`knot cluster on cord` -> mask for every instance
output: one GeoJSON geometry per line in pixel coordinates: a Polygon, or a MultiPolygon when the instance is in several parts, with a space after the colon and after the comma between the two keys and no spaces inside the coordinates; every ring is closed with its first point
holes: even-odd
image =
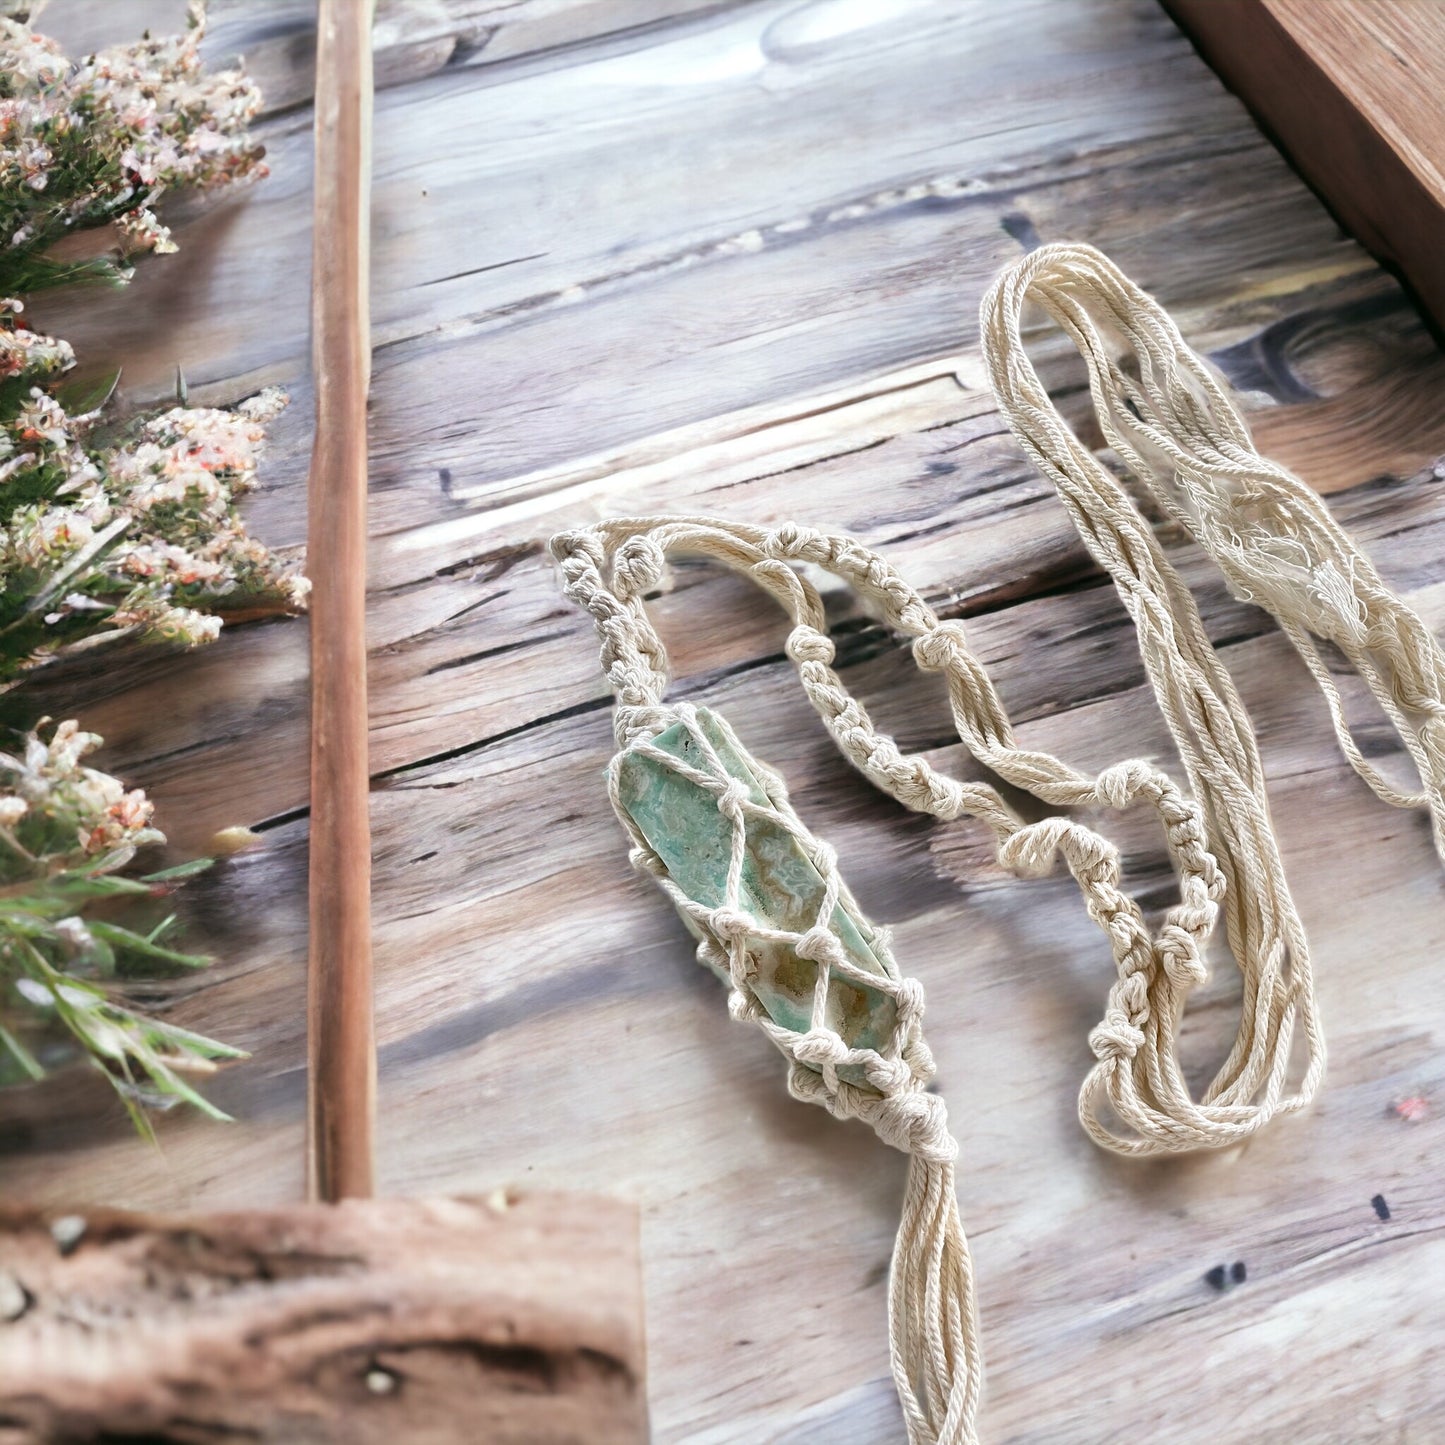
{"type": "MultiPolygon", "coordinates": [[[[1061,858],[1083,894],[1084,908],[1108,941],[1116,972],[1101,1022],[1089,1039],[1098,1062],[1081,1086],[1078,1112],[1089,1137],[1118,1152],[1142,1154],[1225,1145],[1261,1127],[1276,1113],[1302,1107],[1319,1081],[1323,1058],[1308,973],[1307,947],[1280,871],[1251,730],[1201,630],[1185,614],[1178,632],[1193,649],[1178,662],[1194,701],[1175,691],[1171,659],[1145,658],[1198,797],[1191,797],[1146,759],[1126,759],[1090,776],[1039,750],[1023,748],[960,621],[940,619],[884,559],[852,538],[795,525],[769,530],[696,517],[603,522],[581,546],[572,535],[558,544],[566,587],[598,621],[608,673],[618,691],[618,737],[633,746],[671,725],[678,713],[659,701],[667,661],[635,589],[658,586],[658,558],[674,551],[701,554],[737,570],[774,596],[793,618],[786,649],[806,694],[845,756],[877,785],[906,805],[944,820],[972,817],[993,831],[1001,865],[1020,876],[1043,876],[1061,858]],[[910,639],[919,666],[943,677],[960,739],[992,771],[1055,807],[1152,808],[1179,881],[1179,898],[1154,932],[1122,886],[1118,851],[1095,827],[1066,815],[1023,821],[991,783],[950,778],[924,757],[904,753],[841,683],[819,595],[797,564],[829,568],[879,607],[886,622],[910,639]],[[1187,994],[1206,978],[1205,954],[1223,901],[1229,906],[1251,996],[1267,1001],[1269,1016],[1242,1015],[1240,1039],[1202,1101],[1194,1098],[1176,1054],[1179,1019],[1187,994]],[[1293,1095],[1284,1090],[1294,1023],[1302,1018],[1309,1047],[1304,1077],[1293,1095]],[[618,558],[627,580],[617,596],[618,558]]],[[[732,956],[721,967],[741,988],[755,922],[726,902],[712,918],[690,913],[732,956]]],[[[1129,551],[1152,595],[1169,596],[1168,565],[1138,511],[1117,506],[1116,526],[1130,530],[1129,551]]],[[[726,779],[713,783],[720,809],[737,822],[753,805],[726,779]]],[[[768,1022],[746,996],[734,1003],[737,1015],[768,1022]]]]}

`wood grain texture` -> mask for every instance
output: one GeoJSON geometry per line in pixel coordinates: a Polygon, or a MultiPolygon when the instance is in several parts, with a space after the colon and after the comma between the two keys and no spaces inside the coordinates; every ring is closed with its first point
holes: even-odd
{"type": "Polygon", "coordinates": [[[1193,36],[1202,53],[1277,138],[1285,151],[1356,236],[1383,258],[1399,267],[1439,324],[1445,327],[1445,267],[1440,244],[1445,208],[1445,7],[1429,0],[1164,0],[1165,6],[1193,36]]]}
{"type": "Polygon", "coordinates": [[[372,96],[371,0],[319,0],[311,309],[315,428],[308,484],[307,571],[312,583],[310,612],[311,678],[308,1018],[308,1184],[311,1197],[330,1201],[373,1194],[376,1073],[371,926],[366,608],[368,401],[370,370],[369,268],[372,96]]]}
{"type": "Polygon", "coordinates": [[[483,1439],[496,1445],[639,1445],[647,1439],[636,1208],[613,1200],[498,1194],[487,1200],[397,1200],[302,1206],[267,1212],[141,1215],[106,1208],[71,1217],[5,1206],[0,1213],[0,1443],[140,1441],[161,1445],[264,1440],[296,1445],[458,1445],[483,1439]]]}
{"type": "MultiPolygon", "coordinates": [[[[643,1207],[653,1434],[660,1445],[902,1445],[903,1431],[887,1370],[884,1277],[906,1166],[867,1133],[792,1103],[767,1043],[736,1027],[665,901],[632,876],[602,788],[611,735],[590,625],[564,602],[543,548],[550,532],[604,514],[675,509],[845,527],[882,551],[945,613],[963,617],[1025,740],[1096,767],[1129,751],[1171,756],[1123,610],[995,413],[977,358],[975,310],[993,271],[1038,238],[1092,241],[1151,289],[1242,392],[1262,445],[1326,493],[1391,583],[1445,627],[1441,358],[1397,284],[1339,229],[1152,0],[858,5],[766,0],[483,63],[486,51],[377,93],[369,624],[381,1184],[386,1192],[481,1192],[505,1183],[622,1192],[643,1207]]],[[[1067,878],[1025,883],[996,874],[977,829],[906,816],[841,764],[782,658],[782,619],[761,596],[700,566],[678,571],[656,605],[683,695],[720,708],[756,755],[784,770],[803,820],[839,849],[845,877],[930,995],[928,1031],[962,1148],[961,1203],[977,1263],[990,1371],[982,1427],[995,1445],[1107,1445],[1123,1437],[1191,1445],[1429,1445],[1445,1431],[1442,1201],[1445,888],[1422,819],[1381,808],[1339,758],[1320,697],[1283,640],[1174,537],[1167,538],[1257,722],[1290,880],[1313,942],[1331,1063],[1319,1104],[1228,1156],[1139,1167],[1100,1155],[1072,1115],[1112,968],[1067,878]],[[1247,1279],[1216,1291],[1205,1275],[1239,1260],[1247,1279]]],[[[254,1050],[214,1088],[238,1124],[167,1120],[160,1155],[137,1149],[84,1076],[0,1098],[0,1178],[8,1195],[190,1208],[295,1198],[304,1118],[305,627],[278,623],[236,630],[196,657],[115,656],[106,674],[55,673],[31,697],[56,715],[78,709],[109,741],[107,761],[151,788],[182,847],[228,822],[259,823],[268,843],[199,883],[194,912],[225,961],[176,1001],[176,1015],[254,1050]]],[[[144,269],[127,295],[47,300],[43,314],[99,364],[117,353],[122,315],[142,329],[131,394],[164,389],[178,358],[203,394],[233,398],[264,377],[293,388],[251,515],[262,536],[300,541],[309,390],[304,321],[310,115],[300,100],[263,123],[274,176],[242,201],[181,225],[182,255],[144,269]]],[[[845,680],[900,741],[963,770],[942,695],[849,596],[829,593],[845,680]]],[[[1223,959],[1184,1031],[1190,1064],[1206,1079],[1234,1036],[1238,978],[1223,959]]],[[[1131,886],[1152,908],[1170,901],[1157,837],[1119,829],[1131,886]]],[[[1036,338],[1042,374],[1087,435],[1080,364],[1051,333],[1036,338]]],[[[240,6],[230,44],[253,49],[240,6]]]]}

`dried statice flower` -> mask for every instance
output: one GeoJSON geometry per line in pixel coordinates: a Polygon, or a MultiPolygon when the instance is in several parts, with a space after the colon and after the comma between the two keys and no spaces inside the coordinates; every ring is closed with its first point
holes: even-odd
{"type": "Polygon", "coordinates": [[[187,645],[213,640],[227,611],[255,615],[297,611],[304,605],[308,583],[248,533],[235,503],[253,487],[266,425],[287,402],[283,392],[271,387],[232,410],[177,407],[143,421],[123,441],[90,447],[94,417],[71,417],[50,385],[72,364],[68,346],[22,330],[14,309],[0,312],[0,363],[17,367],[0,385],[0,687],[63,652],[125,634],[187,645]]]}
{"type": "Polygon", "coordinates": [[[126,979],[194,969],[208,960],[169,948],[164,940],[174,921],[168,916],[143,933],[116,922],[106,905],[118,898],[160,899],[183,878],[209,865],[207,860],[139,878],[119,876],[140,847],[165,841],[152,824],[152,807],[146,795],[83,763],[101,739],[65,720],[45,735],[44,725],[24,737],[15,752],[0,752],[0,1082],[43,1077],[49,1068],[83,1053],[110,1080],[143,1133],[150,1132],[143,1106],[189,1101],[215,1117],[220,1115],[182,1075],[213,1071],[218,1060],[239,1057],[238,1051],[136,1010],[125,1000],[126,979]]]}
{"type": "Polygon", "coordinates": [[[265,173],[261,148],[251,141],[246,128],[259,106],[260,94],[241,69],[207,72],[198,53],[205,26],[202,7],[192,5],[188,33],[114,47],[71,64],[53,42],[17,19],[0,16],[0,290],[19,292],[86,274],[124,278],[126,254],[142,250],[171,251],[176,247],[153,210],[161,195],[170,188],[211,189],[265,173]],[[58,240],[75,231],[107,223],[115,225],[119,256],[62,263],[44,255],[58,240]]]}

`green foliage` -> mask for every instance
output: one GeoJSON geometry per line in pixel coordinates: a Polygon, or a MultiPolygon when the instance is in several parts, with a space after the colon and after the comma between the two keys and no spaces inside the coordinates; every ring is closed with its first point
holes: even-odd
{"type": "Polygon", "coordinates": [[[0,19],[0,295],[18,295],[81,278],[122,281],[128,276],[127,254],[139,249],[174,250],[169,234],[153,212],[156,201],[169,187],[214,188],[264,173],[261,150],[245,130],[259,104],[259,93],[241,70],[206,72],[199,56],[202,15],[196,7],[188,34],[114,47],[72,64],[52,41],[16,18],[0,19]],[[48,255],[57,242],[76,231],[113,224],[117,244],[111,255],[77,262],[48,255]]]}
{"type": "Polygon", "coordinates": [[[208,960],[171,946],[175,917],[169,913],[142,930],[116,918],[117,905],[153,905],[211,863],[206,859],[132,878],[120,874],[139,849],[165,840],[151,825],[151,806],[145,796],[81,762],[101,741],[67,721],[49,731],[28,733],[16,754],[0,753],[0,1084],[43,1077],[49,1067],[83,1054],[110,1079],[142,1133],[150,1134],[145,1109],[186,1101],[215,1117],[223,1117],[193,1087],[185,1075],[210,1072],[219,1060],[240,1057],[237,1050],[139,1012],[124,997],[124,984],[139,978],[155,979],[204,967],[208,960]]]}

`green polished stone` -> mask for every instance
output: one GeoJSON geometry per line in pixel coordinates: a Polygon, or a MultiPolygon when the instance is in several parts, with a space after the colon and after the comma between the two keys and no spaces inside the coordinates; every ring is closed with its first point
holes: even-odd
{"type": "MultiPolygon", "coordinates": [[[[678,887],[692,900],[712,909],[724,904],[734,825],[718,809],[715,796],[659,760],[633,747],[615,762],[619,799],[678,887]]],[[[801,934],[814,924],[824,899],[825,881],[789,830],[769,817],[748,813],[745,824],[746,845],[738,907],[767,926],[801,934]]],[[[818,965],[801,957],[787,944],[749,937],[746,944],[755,966],[754,991],[772,1021],[799,1033],[810,1028],[818,965]]],[[[891,1036],[896,1020],[895,1004],[887,992],[833,977],[827,993],[827,1023],[852,1047],[879,1049],[891,1036]]],[[[742,744],[718,715],[700,707],[695,724],[729,775],[744,784],[753,803],[769,806],[760,778],[742,744]]],[[[865,939],[866,925],[840,900],[828,921],[849,960],[859,969],[886,979],[888,972],[865,939]]],[[[712,771],[708,758],[685,723],[679,722],[650,740],[653,746],[703,772],[712,771]]],[[[846,1078],[858,1071],[840,1070],[846,1078]]],[[[684,915],[695,934],[698,927],[684,915]]]]}

